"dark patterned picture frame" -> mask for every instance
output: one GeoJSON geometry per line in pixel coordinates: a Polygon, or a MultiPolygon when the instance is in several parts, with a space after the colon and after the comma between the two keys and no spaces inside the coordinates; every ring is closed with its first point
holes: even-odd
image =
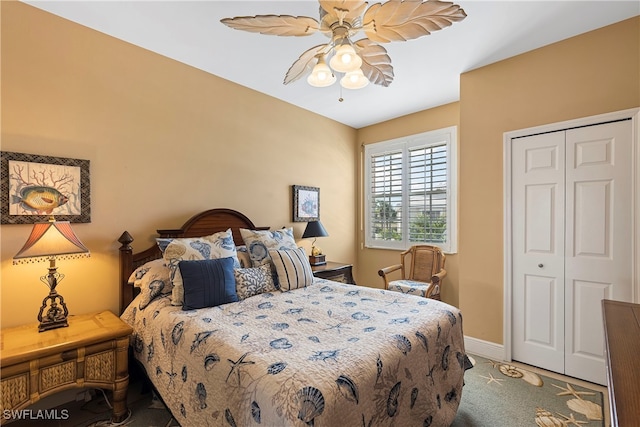
{"type": "Polygon", "coordinates": [[[293,222],[300,222],[319,221],[320,214],[319,216],[320,208],[319,188],[306,186],[292,185],[293,201],[293,222]]]}
{"type": "Polygon", "coordinates": [[[77,223],[91,223],[90,198],[90,160],[55,157],[14,152],[0,151],[0,224],[30,224],[48,221],[52,214],[56,220],[77,223]]]}

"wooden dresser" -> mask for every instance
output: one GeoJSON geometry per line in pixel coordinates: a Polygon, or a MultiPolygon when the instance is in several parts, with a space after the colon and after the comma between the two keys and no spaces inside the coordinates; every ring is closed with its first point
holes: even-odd
{"type": "MultiPolygon", "coordinates": [[[[69,316],[69,326],[38,333],[38,323],[2,330],[0,340],[0,362],[1,396],[0,413],[10,410],[20,410],[46,396],[62,390],[86,387],[105,388],[113,391],[113,422],[120,422],[127,418],[126,394],[129,380],[128,371],[128,351],[129,339],[132,329],[111,312],[105,311],[97,314],[73,316],[69,316]]],[[[2,423],[8,420],[2,417],[2,423]]]]}
{"type": "Polygon", "coordinates": [[[627,427],[640,426],[640,304],[635,304],[609,300],[602,300],[606,345],[606,354],[608,389],[612,427],[627,427]]]}

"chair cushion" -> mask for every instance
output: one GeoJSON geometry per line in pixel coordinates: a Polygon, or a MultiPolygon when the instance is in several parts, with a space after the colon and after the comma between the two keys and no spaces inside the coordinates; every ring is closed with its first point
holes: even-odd
{"type": "MultiPolygon", "coordinates": [[[[410,280],[397,280],[389,282],[388,290],[398,292],[420,296],[425,298],[427,289],[432,284],[410,280]]],[[[437,284],[431,296],[439,294],[439,287],[437,284]]]]}

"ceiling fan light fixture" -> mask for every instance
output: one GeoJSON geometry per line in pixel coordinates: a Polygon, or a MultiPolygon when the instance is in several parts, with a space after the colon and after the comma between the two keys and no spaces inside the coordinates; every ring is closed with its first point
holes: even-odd
{"type": "Polygon", "coordinates": [[[307,81],[311,86],[318,87],[326,87],[331,85],[336,82],[336,77],[323,58],[322,57],[318,59],[318,63],[314,67],[311,74],[307,77],[307,81]]]}
{"type": "Polygon", "coordinates": [[[362,60],[351,44],[345,43],[336,48],[333,56],[330,61],[330,65],[333,70],[343,73],[347,73],[358,70],[362,64],[362,60]]]}
{"type": "Polygon", "coordinates": [[[340,82],[341,86],[347,89],[358,89],[366,87],[370,82],[360,69],[356,70],[345,74],[345,76],[341,78],[340,82]]]}
{"type": "Polygon", "coordinates": [[[447,27],[466,18],[466,13],[460,6],[445,0],[388,0],[370,5],[364,0],[318,0],[320,5],[319,20],[308,16],[274,15],[239,16],[221,19],[222,23],[233,29],[269,35],[303,37],[319,32],[330,38],[330,42],[309,48],[291,65],[282,82],[286,85],[308,75],[310,68],[313,75],[306,79],[312,85],[322,87],[331,85],[336,79],[334,72],[346,75],[340,81],[345,88],[359,88],[371,83],[387,88],[393,81],[394,75],[390,57],[381,43],[400,42],[416,39],[447,27]],[[330,57],[330,74],[319,62],[321,56],[330,57]],[[351,39],[361,30],[366,36],[353,43],[351,39]],[[364,64],[366,77],[359,68],[364,64]]]}

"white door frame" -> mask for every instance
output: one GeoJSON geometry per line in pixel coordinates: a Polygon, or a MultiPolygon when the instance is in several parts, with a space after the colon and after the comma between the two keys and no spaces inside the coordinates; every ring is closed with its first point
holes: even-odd
{"type": "Polygon", "coordinates": [[[635,261],[632,267],[632,298],[634,303],[640,303],[640,198],[639,194],[640,188],[640,108],[630,109],[545,125],[507,132],[503,133],[503,210],[504,261],[503,282],[503,293],[504,297],[503,308],[503,338],[504,360],[508,362],[512,360],[512,249],[512,217],[511,213],[512,203],[511,193],[512,189],[511,176],[512,172],[511,157],[511,145],[514,138],[536,134],[563,130],[576,127],[599,124],[606,122],[630,118],[632,122],[633,166],[632,195],[633,217],[632,232],[635,237],[632,252],[632,257],[635,261]]]}

